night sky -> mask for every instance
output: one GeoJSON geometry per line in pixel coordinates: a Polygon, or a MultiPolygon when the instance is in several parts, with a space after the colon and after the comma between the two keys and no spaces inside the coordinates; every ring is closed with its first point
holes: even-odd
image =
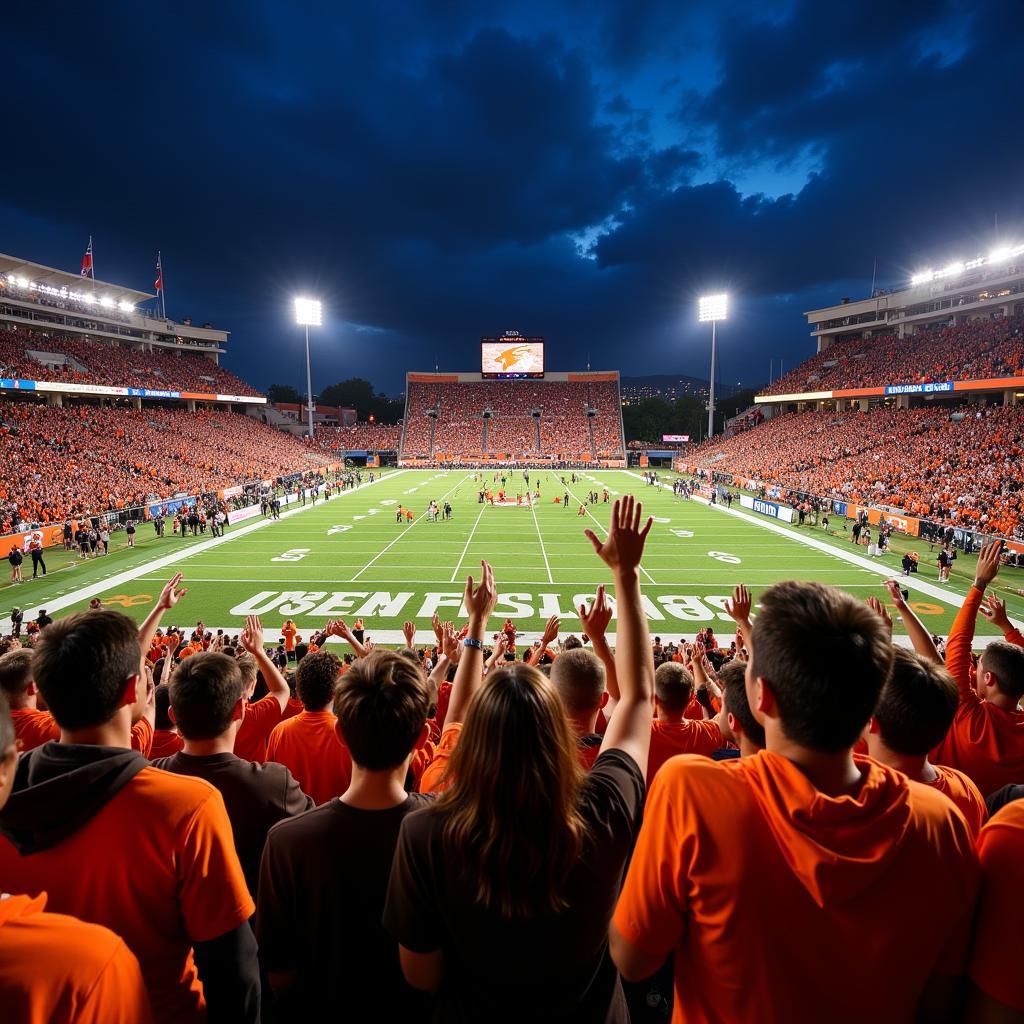
{"type": "Polygon", "coordinates": [[[548,369],[615,368],[626,374],[677,372],[706,377],[710,338],[694,321],[700,292],[729,290],[735,313],[720,334],[723,380],[764,383],[772,356],[790,367],[813,351],[802,311],[869,292],[876,258],[878,285],[902,283],[914,269],[973,256],[1024,236],[1024,137],[1020,123],[1024,4],[1009,2],[718,2],[574,0],[536,2],[217,3],[17,5],[4,13],[5,146],[0,168],[0,250],[76,272],[91,233],[98,278],[151,290],[156,249],[163,250],[169,314],[232,330],[227,365],[258,386],[285,381],[304,387],[301,332],[292,322],[291,296],[301,291],[324,297],[326,324],[314,336],[314,388],[356,374],[397,395],[406,369],[478,369],[478,337],[511,329],[548,338],[548,369]]]}

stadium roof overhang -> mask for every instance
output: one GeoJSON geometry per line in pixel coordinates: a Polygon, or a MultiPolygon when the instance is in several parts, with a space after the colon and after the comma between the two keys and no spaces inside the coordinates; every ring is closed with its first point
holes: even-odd
{"type": "Polygon", "coordinates": [[[107,295],[116,302],[124,301],[136,305],[141,302],[154,298],[155,294],[83,277],[76,273],[59,270],[5,254],[0,254],[0,275],[12,274],[54,288],[65,288],[71,291],[93,291],[107,295]]]}

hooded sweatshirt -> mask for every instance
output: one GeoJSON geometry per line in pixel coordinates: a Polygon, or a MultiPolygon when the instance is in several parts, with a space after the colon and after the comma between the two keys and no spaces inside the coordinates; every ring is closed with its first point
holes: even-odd
{"type": "Polygon", "coordinates": [[[930,974],[963,972],[978,869],[969,832],[962,816],[944,796],[866,758],[855,758],[862,782],[852,795],[833,797],[820,793],[791,761],[764,750],[740,761],[719,763],[689,754],[674,758],[659,771],[650,790],[643,826],[615,917],[616,926],[634,947],[656,956],[675,948],[675,1022],[720,1022],[756,1019],[761,1023],[909,1021],[930,974]]]}

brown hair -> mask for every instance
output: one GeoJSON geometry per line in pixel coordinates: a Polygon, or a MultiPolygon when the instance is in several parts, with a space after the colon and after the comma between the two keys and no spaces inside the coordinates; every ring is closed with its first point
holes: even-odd
{"type": "Polygon", "coordinates": [[[32,651],[25,649],[16,649],[0,656],[0,690],[10,698],[19,698],[24,694],[32,680],[32,651]]]}
{"type": "Polygon", "coordinates": [[[944,666],[907,650],[895,648],[892,674],[883,688],[874,712],[880,728],[880,736],[885,745],[894,752],[911,756],[925,755],[942,741],[951,725],[959,704],[959,692],[956,682],[944,666]]]}
{"type": "Polygon", "coordinates": [[[657,667],[655,674],[655,692],[658,704],[668,711],[676,711],[685,710],[694,693],[694,680],[689,671],[679,662],[666,661],[657,667]]]}
{"type": "Polygon", "coordinates": [[[448,771],[453,784],[438,800],[432,812],[445,816],[444,835],[448,855],[459,860],[476,883],[477,902],[506,919],[527,919],[558,911],[566,906],[560,890],[582,851],[587,831],[579,806],[584,776],[578,761],[576,743],[562,703],[550,681],[535,667],[514,663],[490,674],[470,705],[448,771]]]}
{"type": "Polygon", "coordinates": [[[550,679],[562,700],[569,716],[588,714],[599,708],[606,688],[606,671],[604,665],[594,653],[580,648],[566,650],[556,659],[550,669],[550,679]]]}

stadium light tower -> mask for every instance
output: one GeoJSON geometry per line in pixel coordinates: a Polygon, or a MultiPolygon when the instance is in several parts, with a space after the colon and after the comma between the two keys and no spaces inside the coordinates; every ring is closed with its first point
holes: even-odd
{"type": "Polygon", "coordinates": [[[728,295],[723,293],[699,297],[698,316],[699,322],[712,322],[712,338],[710,384],[708,408],[708,438],[714,435],[716,353],[716,326],[718,321],[727,319],[728,303],[728,295]]]}
{"type": "Polygon", "coordinates": [[[305,327],[305,345],[307,380],[308,421],[310,439],[314,434],[313,414],[314,410],[311,386],[311,374],[309,344],[309,326],[322,326],[322,304],[320,300],[301,297],[296,297],[294,301],[295,307],[296,323],[305,327]]]}

